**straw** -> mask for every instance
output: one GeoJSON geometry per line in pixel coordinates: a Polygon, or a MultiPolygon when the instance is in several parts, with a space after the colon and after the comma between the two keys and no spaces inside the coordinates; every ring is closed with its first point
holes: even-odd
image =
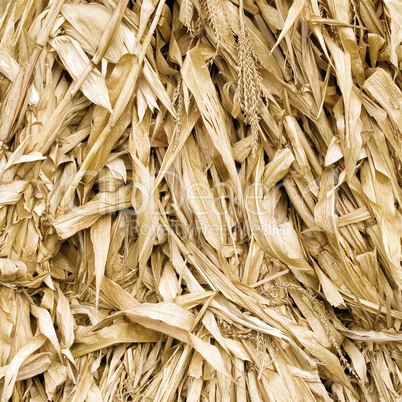
{"type": "Polygon", "coordinates": [[[402,397],[402,117],[402,9],[396,0],[256,0],[151,0],[29,1],[0,2],[0,402],[7,401],[318,401],[399,401],[402,397]]]}

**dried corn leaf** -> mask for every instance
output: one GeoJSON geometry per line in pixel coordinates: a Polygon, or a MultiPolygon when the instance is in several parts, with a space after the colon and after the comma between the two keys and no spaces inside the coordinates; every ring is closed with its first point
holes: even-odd
{"type": "MultiPolygon", "coordinates": [[[[64,36],[60,36],[51,40],[50,42],[52,46],[57,52],[67,70],[75,80],[78,80],[83,74],[90,61],[81,47],[75,39],[64,36]]],[[[94,103],[107,109],[112,113],[112,108],[110,104],[109,96],[104,77],[95,68],[89,75],[87,79],[82,85],[82,91],[88,99],[94,103]]]]}

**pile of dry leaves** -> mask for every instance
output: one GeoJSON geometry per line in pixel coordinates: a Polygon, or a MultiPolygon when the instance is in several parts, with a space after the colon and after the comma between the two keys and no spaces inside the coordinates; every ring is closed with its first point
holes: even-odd
{"type": "Polygon", "coordinates": [[[9,401],[203,401],[393,401],[402,399],[402,252],[402,7],[398,0],[95,0],[0,0],[0,401],[9,401]]]}

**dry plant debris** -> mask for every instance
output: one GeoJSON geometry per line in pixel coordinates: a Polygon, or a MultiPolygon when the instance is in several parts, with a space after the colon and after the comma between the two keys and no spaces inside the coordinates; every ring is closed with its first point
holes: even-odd
{"type": "Polygon", "coordinates": [[[402,401],[402,269],[401,265],[402,203],[402,8],[400,0],[95,0],[0,0],[0,401],[242,401],[402,401]]]}

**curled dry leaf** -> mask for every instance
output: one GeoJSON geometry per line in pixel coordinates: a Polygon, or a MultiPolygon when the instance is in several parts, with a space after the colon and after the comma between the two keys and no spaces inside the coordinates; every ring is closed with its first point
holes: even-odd
{"type": "Polygon", "coordinates": [[[4,258],[0,258],[0,282],[11,282],[16,280],[20,280],[26,278],[27,272],[27,268],[25,264],[21,261],[13,261],[9,259],[4,258]]]}

